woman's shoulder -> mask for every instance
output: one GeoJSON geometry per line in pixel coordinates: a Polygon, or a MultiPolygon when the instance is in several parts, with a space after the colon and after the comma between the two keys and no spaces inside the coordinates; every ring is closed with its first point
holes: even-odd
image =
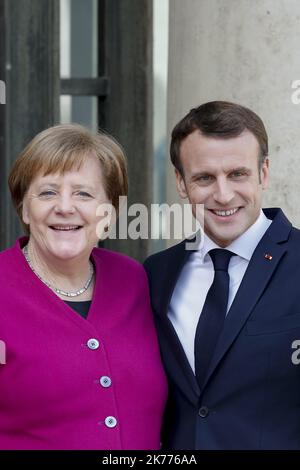
{"type": "Polygon", "coordinates": [[[112,269],[115,273],[119,272],[123,272],[125,270],[127,274],[145,275],[145,271],[143,267],[139,262],[132,258],[122,253],[117,252],[102,248],[94,248],[92,255],[95,262],[101,263],[105,264],[106,268],[112,269]]]}
{"type": "Polygon", "coordinates": [[[0,264],[7,262],[11,262],[12,259],[16,257],[16,247],[14,244],[14,246],[7,248],[2,251],[0,251],[0,264]]]}
{"type": "Polygon", "coordinates": [[[4,250],[0,252],[0,273],[1,277],[3,274],[6,278],[8,277],[10,272],[14,273],[17,270],[16,263],[18,263],[19,254],[18,251],[20,251],[16,245],[13,246],[4,250]]]}
{"type": "Polygon", "coordinates": [[[120,265],[127,265],[125,266],[130,267],[133,269],[138,269],[138,270],[143,267],[142,266],[139,262],[125,254],[107,249],[101,248],[94,248],[92,254],[95,259],[101,260],[120,265]]]}

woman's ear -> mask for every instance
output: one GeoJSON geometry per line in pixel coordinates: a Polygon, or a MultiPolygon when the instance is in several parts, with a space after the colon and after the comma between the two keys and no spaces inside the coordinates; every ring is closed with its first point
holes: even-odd
{"type": "Polygon", "coordinates": [[[26,198],[25,197],[22,203],[22,219],[25,224],[29,225],[29,215],[28,206],[28,202],[26,198]]]}

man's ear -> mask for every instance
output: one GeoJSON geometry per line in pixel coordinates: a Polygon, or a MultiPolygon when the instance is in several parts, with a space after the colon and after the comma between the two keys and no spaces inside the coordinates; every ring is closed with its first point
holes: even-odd
{"type": "Polygon", "coordinates": [[[262,188],[263,190],[268,188],[269,182],[269,160],[270,159],[266,158],[263,163],[260,171],[261,173],[261,180],[262,188]]]}
{"type": "Polygon", "coordinates": [[[29,215],[28,206],[28,202],[26,198],[27,197],[25,197],[22,203],[22,219],[25,224],[29,225],[29,215]]]}
{"type": "Polygon", "coordinates": [[[186,187],[184,179],[182,175],[178,169],[175,169],[176,183],[178,192],[181,198],[184,199],[188,197],[187,190],[186,192],[186,187]]]}

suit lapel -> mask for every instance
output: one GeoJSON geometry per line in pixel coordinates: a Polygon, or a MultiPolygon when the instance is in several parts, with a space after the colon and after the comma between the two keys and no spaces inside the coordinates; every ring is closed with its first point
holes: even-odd
{"type": "Polygon", "coordinates": [[[163,289],[166,295],[161,295],[159,301],[159,308],[158,310],[161,315],[166,316],[167,314],[172,295],[176,284],[182,269],[192,251],[187,251],[185,248],[185,240],[173,247],[172,255],[168,260],[168,267],[165,278],[163,281],[163,289]]]}
{"type": "MultiPolygon", "coordinates": [[[[167,342],[170,346],[170,350],[174,355],[184,377],[184,381],[180,379],[180,374],[172,372],[171,374],[173,378],[178,384],[186,396],[188,396],[193,404],[199,395],[199,388],[196,379],[185,354],[184,350],[171,321],[169,319],[167,315],[172,295],[181,271],[189,256],[194,251],[185,249],[186,239],[173,248],[175,251],[170,258],[166,277],[164,284],[165,295],[161,296],[160,300],[160,304],[158,309],[161,323],[167,342]]],[[[173,361],[167,364],[167,368],[172,367],[173,361]]]]}
{"type": "Polygon", "coordinates": [[[181,343],[171,322],[166,315],[161,319],[166,341],[165,344],[165,352],[163,355],[166,359],[166,368],[168,372],[186,397],[194,404],[198,401],[199,393],[199,387],[195,376],[191,368],[181,343]],[[167,359],[170,355],[173,356],[171,360],[167,359]],[[173,358],[175,358],[175,363],[173,358]]]}
{"type": "Polygon", "coordinates": [[[267,231],[255,250],[249,264],[238,291],[227,315],[223,330],[218,341],[203,387],[205,386],[216,368],[240,332],[271,278],[287,249],[287,243],[285,243],[289,235],[291,229],[291,225],[287,220],[281,211],[279,211],[271,226],[267,231]],[[271,255],[272,259],[268,256],[264,255],[271,255]]]}

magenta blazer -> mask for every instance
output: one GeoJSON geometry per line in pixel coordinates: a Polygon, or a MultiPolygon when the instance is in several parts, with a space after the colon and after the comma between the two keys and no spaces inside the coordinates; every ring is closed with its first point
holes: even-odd
{"type": "Polygon", "coordinates": [[[0,449],[160,449],[160,429],[167,391],[166,381],[161,362],[150,306],[147,281],[143,268],[136,262],[123,255],[97,248],[93,249],[92,256],[96,272],[96,282],[92,302],[87,321],[68,306],[37,278],[28,265],[20,248],[26,239],[22,238],[11,248],[0,253],[0,283],[2,287],[0,309],[0,339],[6,344],[6,364],[0,364],[0,449]]]}

